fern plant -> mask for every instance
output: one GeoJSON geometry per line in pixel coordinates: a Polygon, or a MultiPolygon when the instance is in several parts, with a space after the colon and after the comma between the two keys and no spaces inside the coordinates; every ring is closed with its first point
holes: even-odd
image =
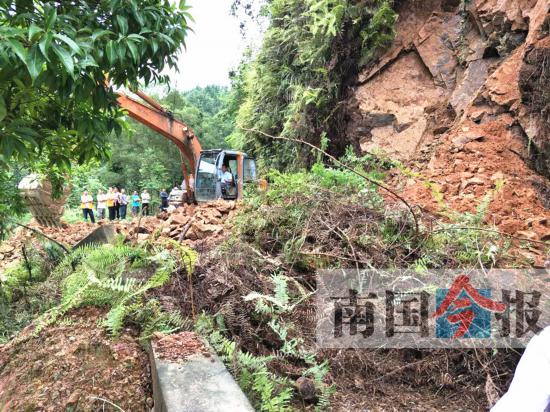
{"type": "MultiPolygon", "coordinates": [[[[184,251],[180,248],[177,255],[166,249],[148,249],[144,247],[135,247],[124,245],[104,245],[100,246],[88,246],[78,250],[66,257],[53,275],[62,279],[61,285],[62,295],[60,304],[44,314],[38,323],[38,330],[46,325],[53,323],[70,310],[84,306],[106,306],[110,308],[107,314],[101,323],[113,336],[119,335],[127,320],[132,320],[142,328],[142,337],[148,337],[156,331],[173,332],[184,327],[186,322],[180,314],[163,312],[157,302],[146,299],[146,291],[163,286],[168,282],[172,274],[180,264],[188,271],[193,271],[194,260],[179,260],[184,251]],[[147,279],[140,279],[135,274],[153,272],[147,279]]],[[[196,252],[190,251],[186,255],[192,255],[196,252]]]]}
{"type": "Polygon", "coordinates": [[[267,295],[253,292],[244,297],[244,301],[255,301],[255,315],[266,320],[267,325],[276,333],[282,343],[276,354],[268,356],[255,356],[238,348],[235,342],[230,340],[223,335],[225,329],[222,317],[202,315],[197,322],[196,330],[207,338],[217,352],[239,380],[240,385],[253,401],[259,410],[266,411],[275,411],[288,410],[295,395],[293,383],[286,377],[280,376],[271,371],[269,367],[270,362],[279,358],[279,353],[286,358],[292,358],[309,366],[303,373],[303,376],[311,377],[314,381],[318,390],[318,399],[315,410],[328,410],[330,405],[329,398],[335,389],[323,381],[329,371],[329,366],[327,362],[318,363],[316,355],[306,347],[304,340],[298,337],[291,337],[294,326],[283,320],[283,315],[288,315],[301,303],[312,295],[305,290],[298,282],[281,274],[273,274],[272,279],[274,286],[273,295],[267,295]],[[289,290],[290,281],[294,284],[298,293],[296,297],[289,290]]]}
{"type": "MultiPolygon", "coordinates": [[[[256,356],[238,349],[236,343],[223,336],[222,331],[216,328],[216,320],[211,316],[201,314],[195,326],[197,332],[205,336],[223,361],[230,369],[237,378],[241,387],[248,395],[253,404],[261,411],[272,412],[288,410],[293,394],[293,389],[289,380],[270,372],[267,365],[276,356],[256,356]]],[[[218,319],[218,326],[223,322],[218,319]]]]}

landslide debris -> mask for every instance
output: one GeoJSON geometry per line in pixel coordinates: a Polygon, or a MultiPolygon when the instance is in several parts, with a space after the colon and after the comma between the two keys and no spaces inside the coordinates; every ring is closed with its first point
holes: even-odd
{"type": "Polygon", "coordinates": [[[152,403],[148,357],[138,341],[137,332],[126,328],[116,341],[109,337],[104,328],[98,325],[100,319],[105,315],[105,311],[94,307],[75,310],[67,315],[63,321],[49,326],[35,336],[33,324],[24,330],[18,339],[0,347],[0,410],[30,410],[55,411],[67,410],[112,411],[118,410],[109,403],[128,411],[146,411],[151,409],[152,403]]]}
{"type": "MultiPolygon", "coordinates": [[[[347,129],[348,140],[358,143],[364,151],[383,151],[404,163],[410,173],[397,172],[392,182],[399,186],[407,199],[438,215],[453,209],[459,213],[473,212],[484,198],[500,187],[489,208],[485,222],[507,233],[540,241],[550,240],[549,120],[550,38],[549,32],[550,4],[547,0],[500,1],[496,0],[457,1],[437,0],[418,2],[410,0],[398,3],[397,36],[391,49],[376,62],[363,70],[348,100],[349,123],[347,129]],[[422,177],[412,176],[411,171],[420,173],[422,177]]],[[[530,255],[531,262],[540,265],[544,251],[540,247],[530,255]]]]}
{"type": "Polygon", "coordinates": [[[164,237],[178,240],[183,244],[193,247],[201,247],[210,242],[215,242],[223,236],[226,221],[233,216],[237,206],[234,201],[220,201],[204,203],[197,205],[184,205],[170,212],[164,212],[152,218],[135,219],[130,223],[119,224],[121,232],[128,235],[130,239],[135,239],[139,242],[146,241],[152,237],[164,237]]]}
{"type": "Polygon", "coordinates": [[[483,410],[493,402],[484,391],[488,384],[500,395],[505,390],[519,358],[519,352],[503,350],[495,354],[490,350],[417,350],[411,349],[319,350],[314,339],[317,316],[315,302],[316,270],[326,268],[364,268],[413,267],[424,264],[430,267],[474,267],[492,250],[499,250],[494,260],[484,260],[483,265],[506,265],[505,248],[498,236],[485,232],[459,230],[446,232],[444,226],[429,228],[417,235],[408,212],[393,205],[386,206],[377,191],[349,173],[317,166],[310,174],[301,173],[277,175],[266,193],[243,208],[233,221],[233,234],[227,241],[202,255],[193,277],[178,276],[161,291],[184,313],[203,312],[212,317],[212,334],[218,342],[222,335],[245,355],[240,356],[234,352],[223,352],[228,343],[222,343],[222,355],[256,407],[261,403],[260,395],[248,386],[254,369],[245,363],[246,358],[255,365],[267,356],[267,370],[281,379],[269,395],[274,398],[290,384],[294,389],[291,405],[297,409],[313,410],[327,386],[334,385],[335,393],[330,396],[330,409],[337,411],[362,410],[483,410]],[[329,372],[322,376],[322,385],[307,372],[313,365],[304,361],[303,352],[314,356],[317,373],[325,360],[330,365],[329,372]]]}
{"type": "MultiPolygon", "coordinates": [[[[140,243],[159,237],[169,238],[180,241],[184,245],[201,248],[210,243],[215,243],[226,234],[226,221],[235,214],[237,204],[233,201],[218,201],[197,205],[184,205],[170,212],[163,212],[156,216],[137,218],[126,221],[113,221],[117,233],[127,236],[128,240],[140,243]]],[[[42,249],[41,238],[36,232],[22,228],[17,228],[11,238],[4,242],[0,243],[0,273],[7,267],[23,260],[23,245],[38,250],[42,249]]],[[[61,228],[42,227],[33,220],[28,226],[38,230],[56,241],[69,247],[73,246],[90,234],[98,226],[83,222],[74,224],[63,223],[61,228]]],[[[100,225],[108,224],[108,221],[100,221],[100,225]]]]}

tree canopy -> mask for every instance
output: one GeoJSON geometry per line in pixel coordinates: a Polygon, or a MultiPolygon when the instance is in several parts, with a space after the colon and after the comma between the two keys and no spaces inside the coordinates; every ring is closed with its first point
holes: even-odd
{"type": "Polygon", "coordinates": [[[121,120],[123,113],[117,106],[113,88],[125,85],[137,86],[141,79],[145,84],[163,79],[161,72],[166,67],[175,67],[176,53],[184,44],[190,16],[184,0],[177,7],[167,0],[99,0],[95,1],[71,0],[46,1],[24,0],[9,1],[1,0],[0,6],[0,162],[5,165],[11,161],[25,162],[31,169],[68,169],[72,161],[80,163],[105,156],[105,140],[110,132],[122,133],[121,120]]]}
{"type": "Polygon", "coordinates": [[[21,209],[14,190],[21,172],[40,172],[47,175],[58,189],[73,164],[83,164],[93,159],[105,158],[108,146],[107,141],[111,133],[123,133],[124,113],[116,104],[115,88],[123,86],[131,87],[165,80],[162,71],[167,67],[175,67],[177,53],[184,46],[190,18],[185,0],[176,5],[168,0],[54,0],[0,0],[0,188],[0,235],[7,216],[21,209]]]}

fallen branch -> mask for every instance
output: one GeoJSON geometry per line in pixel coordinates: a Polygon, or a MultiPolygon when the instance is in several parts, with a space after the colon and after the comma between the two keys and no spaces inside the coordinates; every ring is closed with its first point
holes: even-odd
{"type": "Polygon", "coordinates": [[[299,253],[303,255],[310,256],[325,256],[340,260],[345,260],[357,263],[367,264],[371,264],[369,262],[356,259],[342,256],[334,254],[322,252],[316,252],[300,251],[299,253]]]}
{"type": "Polygon", "coordinates": [[[396,374],[402,371],[426,362],[426,361],[430,359],[426,358],[425,358],[412,363],[406,364],[391,371],[371,381],[372,382],[377,382],[382,380],[388,377],[396,374]]]}
{"type": "Polygon", "coordinates": [[[329,158],[335,163],[369,182],[370,183],[386,191],[404,204],[407,208],[413,218],[415,226],[415,233],[419,235],[419,224],[418,219],[412,207],[404,198],[382,183],[369,177],[338,160],[338,159],[311,143],[300,139],[278,136],[274,136],[259,130],[240,127],[242,130],[254,133],[258,133],[266,137],[276,140],[283,140],[303,144],[308,146],[329,158]]]}
{"type": "Polygon", "coordinates": [[[103,398],[94,396],[90,396],[89,399],[94,400],[98,400],[108,404],[112,406],[118,410],[122,412],[127,412],[125,411],[117,405],[103,398]]]}
{"type": "Polygon", "coordinates": [[[141,225],[141,220],[143,216],[143,209],[141,209],[139,215],[137,223],[135,230],[135,239],[137,240],[139,234],[139,230],[141,225]]]}
{"type": "Polygon", "coordinates": [[[255,254],[262,259],[271,264],[275,266],[280,267],[284,265],[280,262],[274,259],[267,256],[264,256],[261,252],[254,248],[250,245],[250,244],[246,243],[244,244],[255,254]]]}
{"type": "Polygon", "coordinates": [[[178,242],[181,243],[182,243],[185,238],[185,236],[191,227],[193,222],[194,222],[195,217],[193,215],[189,221],[183,228],[178,238],[178,242]]]}
{"type": "Polygon", "coordinates": [[[25,266],[27,270],[29,278],[29,282],[32,282],[32,268],[30,263],[28,257],[25,244],[23,244],[22,247],[22,254],[24,258],[25,266]]]}

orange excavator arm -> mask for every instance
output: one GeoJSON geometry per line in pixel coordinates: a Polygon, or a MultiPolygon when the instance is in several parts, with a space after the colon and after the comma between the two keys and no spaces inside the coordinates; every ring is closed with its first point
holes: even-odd
{"type": "Polygon", "coordinates": [[[183,160],[186,159],[192,174],[194,172],[202,150],[199,140],[191,128],[183,122],[174,118],[172,114],[164,109],[160,104],[142,92],[139,91],[135,93],[142,99],[150,105],[148,105],[133,99],[122,93],[118,93],[117,101],[120,106],[127,111],[128,115],[140,123],[164,136],[173,142],[178,148],[182,155],[182,170],[186,183],[188,194],[190,194],[190,187],[188,178],[189,172],[183,160]]]}

